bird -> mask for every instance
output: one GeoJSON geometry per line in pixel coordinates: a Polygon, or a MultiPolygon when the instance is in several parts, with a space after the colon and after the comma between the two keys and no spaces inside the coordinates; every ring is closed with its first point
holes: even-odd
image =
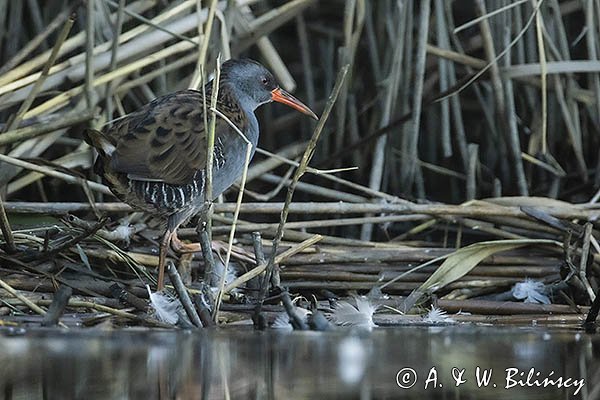
{"type": "Polygon", "coordinates": [[[208,140],[205,124],[205,109],[210,106],[213,82],[206,83],[203,90],[186,89],[161,96],[135,111],[120,118],[103,130],[87,129],[84,133],[84,139],[97,153],[94,170],[105,182],[115,196],[135,209],[155,215],[167,222],[159,247],[157,291],[164,289],[164,271],[167,251],[169,247],[180,253],[201,251],[200,243],[182,243],[177,236],[177,228],[204,209],[206,203],[213,201],[236,181],[243,173],[247,148],[247,143],[229,123],[234,124],[252,145],[251,158],[255,152],[259,137],[259,124],[254,112],[259,106],[275,101],[286,105],[317,120],[317,116],[309,107],[281,88],[269,70],[256,61],[249,59],[230,59],[221,64],[216,107],[230,122],[221,117],[216,119],[214,142],[214,158],[212,170],[212,199],[206,199],[206,167],[208,140]]]}

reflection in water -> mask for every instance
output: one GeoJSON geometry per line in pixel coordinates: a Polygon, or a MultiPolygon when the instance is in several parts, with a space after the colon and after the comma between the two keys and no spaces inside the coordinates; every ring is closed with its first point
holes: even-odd
{"type": "Polygon", "coordinates": [[[120,331],[110,332],[0,331],[0,393],[7,399],[200,399],[329,399],[432,398],[455,399],[507,398],[545,399],[598,398],[600,387],[600,360],[597,356],[599,336],[571,331],[551,331],[461,327],[404,327],[366,332],[341,331],[330,333],[301,332],[283,333],[242,330],[209,330],[194,332],[160,332],[120,331]],[[560,377],[571,387],[557,387],[557,382],[547,387],[523,387],[532,368],[531,384],[550,376],[554,380],[560,377]],[[476,381],[477,366],[491,374],[491,380],[479,388],[476,381]],[[572,395],[578,388],[574,380],[585,379],[585,385],[576,397],[572,395]],[[409,389],[402,389],[398,385],[410,386],[416,376],[417,382],[409,389]],[[512,377],[507,382],[507,368],[512,377]],[[457,388],[456,381],[466,381],[457,388]],[[506,383],[515,385],[506,390],[506,383]]]}

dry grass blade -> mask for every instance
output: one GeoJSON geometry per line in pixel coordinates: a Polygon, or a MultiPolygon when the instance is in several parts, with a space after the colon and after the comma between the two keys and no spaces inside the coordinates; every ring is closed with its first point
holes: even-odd
{"type": "MultiPolygon", "coordinates": [[[[322,235],[315,235],[294,246],[277,256],[276,257],[274,262],[277,264],[284,262],[288,258],[302,251],[323,239],[322,235]]],[[[268,264],[265,262],[237,278],[224,288],[224,292],[228,293],[232,290],[239,287],[250,280],[258,276],[264,272],[268,264]]]]}
{"type": "Polygon", "coordinates": [[[502,240],[476,243],[462,248],[447,256],[441,266],[421,285],[414,291],[411,294],[407,300],[406,308],[410,309],[423,295],[432,293],[446,286],[467,274],[483,260],[488,257],[497,253],[514,249],[528,245],[549,245],[563,247],[560,243],[550,240],[543,240],[522,239],[518,240],[502,240]]]}

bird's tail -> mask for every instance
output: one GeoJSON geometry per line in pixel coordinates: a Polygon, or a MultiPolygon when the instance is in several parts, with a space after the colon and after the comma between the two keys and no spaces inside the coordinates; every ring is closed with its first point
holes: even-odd
{"type": "Polygon", "coordinates": [[[97,150],[102,159],[110,156],[114,152],[116,148],[112,141],[100,131],[92,129],[86,129],[84,132],[84,139],[86,143],[97,150]]]}
{"type": "Polygon", "coordinates": [[[93,169],[96,174],[100,176],[105,176],[105,165],[110,165],[110,157],[116,148],[112,141],[100,131],[92,129],[86,129],[83,134],[85,142],[98,151],[98,156],[94,164],[93,169]]]}

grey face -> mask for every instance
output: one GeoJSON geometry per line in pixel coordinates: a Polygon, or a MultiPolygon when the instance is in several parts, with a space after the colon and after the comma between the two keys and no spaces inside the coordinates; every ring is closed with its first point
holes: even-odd
{"type": "Polygon", "coordinates": [[[230,60],[224,63],[221,68],[221,82],[229,86],[229,89],[234,92],[243,109],[247,111],[253,111],[262,104],[274,101],[284,104],[297,110],[317,120],[318,118],[315,113],[300,101],[286,91],[281,89],[270,72],[264,67],[253,60],[245,59],[243,60],[230,60]]]}
{"type": "Polygon", "coordinates": [[[227,80],[238,93],[252,103],[250,107],[255,108],[262,104],[272,101],[272,91],[279,87],[273,76],[267,69],[255,61],[245,59],[243,60],[229,60],[224,63],[221,68],[222,79],[227,80]]]}

